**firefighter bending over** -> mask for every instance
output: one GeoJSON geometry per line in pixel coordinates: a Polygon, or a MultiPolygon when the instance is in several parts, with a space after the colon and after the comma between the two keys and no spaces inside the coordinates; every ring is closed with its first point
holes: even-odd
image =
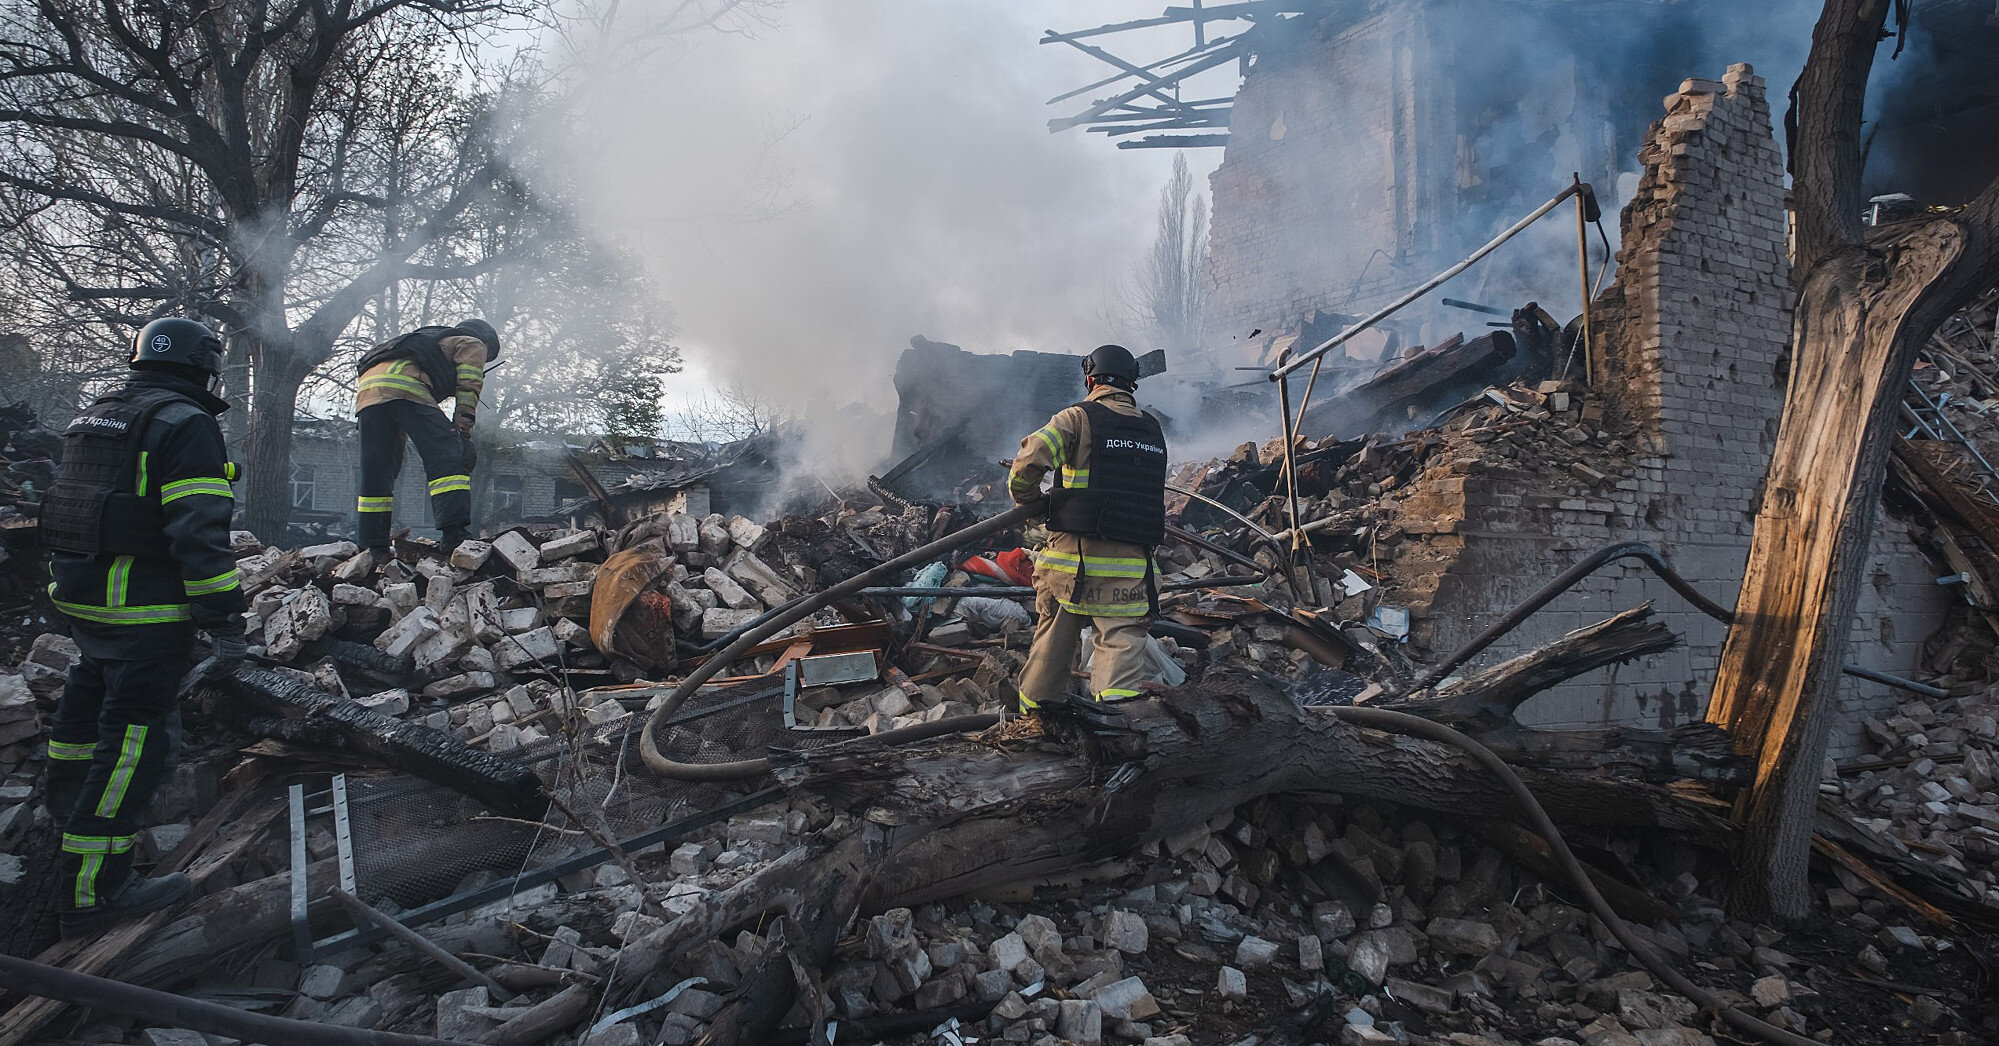
{"type": "Polygon", "coordinates": [[[1038,556],[1034,579],[1038,619],[1032,649],[1019,686],[1019,708],[1025,713],[1068,692],[1082,629],[1086,621],[1096,628],[1089,691],[1096,700],[1134,696],[1151,677],[1147,670],[1148,625],[1158,606],[1151,552],[1164,538],[1165,443],[1158,420],[1138,408],[1133,393],[1138,376],[1135,358],[1123,347],[1104,344],[1083,360],[1087,399],[1058,412],[1047,424],[1025,438],[1013,464],[1009,484],[1012,499],[1023,505],[1047,501],[1049,543],[1038,556]],[[1042,478],[1052,470],[1057,480],[1046,495],[1041,491],[1042,478]]]}
{"type": "Polygon", "coordinates": [[[180,874],[141,879],[132,869],[134,844],[156,790],[172,766],[179,733],[178,689],[189,669],[196,627],[209,631],[215,650],[201,670],[210,677],[234,672],[246,656],[244,602],[230,541],[235,464],[228,462],[216,417],[229,407],[210,390],[222,367],[221,342],[208,328],[193,320],[169,317],[148,323],[134,343],[129,382],[100,398],[69,424],[62,437],[61,462],[40,516],[41,537],[51,552],[51,599],[68,620],[81,656],[70,672],[50,728],[47,803],[60,837],[58,914],[64,937],[100,931],[115,922],[171,905],[189,893],[189,878],[180,874]]]}
{"type": "Polygon", "coordinates": [[[362,465],[358,506],[358,543],[373,552],[377,566],[388,560],[394,486],[403,461],[405,437],[416,446],[428,484],[434,519],[447,554],[469,536],[471,517],[471,473],[477,461],[471,440],[486,365],[499,357],[500,339],[491,324],[477,318],[464,320],[454,327],[426,326],[380,344],[363,357],[356,404],[362,465]],[[454,400],[454,422],[447,422],[437,405],[454,400]]]}

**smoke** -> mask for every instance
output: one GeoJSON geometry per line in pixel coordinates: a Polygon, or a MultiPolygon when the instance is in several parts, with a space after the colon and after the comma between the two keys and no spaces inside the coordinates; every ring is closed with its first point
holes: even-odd
{"type": "MultiPolygon", "coordinates": [[[[941,4],[904,0],[786,4],[772,24],[683,38],[634,71],[634,81],[592,94],[576,122],[588,147],[569,157],[590,218],[604,235],[634,244],[678,317],[689,373],[721,386],[738,383],[805,423],[828,466],[850,475],[888,451],[894,397],[889,375],[912,334],[920,333],[979,351],[1072,351],[1125,335],[1105,323],[1120,312],[1108,300],[1149,246],[1158,188],[1171,154],[1119,152],[1098,138],[1047,132],[1048,96],[1102,74],[1091,60],[1035,43],[1043,29],[1072,24],[1076,13],[1056,1],[941,4]]],[[[1156,1],[1092,5],[1106,19],[1156,13],[1156,1]]]]}

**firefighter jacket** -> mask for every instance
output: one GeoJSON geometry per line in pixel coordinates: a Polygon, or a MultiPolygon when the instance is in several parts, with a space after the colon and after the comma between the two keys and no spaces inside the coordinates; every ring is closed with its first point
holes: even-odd
{"type": "Polygon", "coordinates": [[[51,552],[49,593],[57,608],[71,619],[78,639],[96,639],[99,657],[131,659],[186,645],[193,627],[240,628],[245,604],[229,539],[236,465],[228,460],[216,417],[229,405],[194,383],[160,373],[139,372],[122,388],[101,398],[69,425],[63,439],[63,459],[44,506],[43,537],[51,552]],[[97,512],[47,512],[58,503],[100,505],[97,512]]]}
{"type": "MultiPolygon", "coordinates": [[[[1060,606],[1071,613],[1099,617],[1143,617],[1153,613],[1155,598],[1151,547],[1133,542],[1112,540],[1091,534],[1051,531],[1047,546],[1037,555],[1036,588],[1053,592],[1060,606]]],[[[1016,504],[1046,503],[1047,496],[1041,489],[1043,479],[1053,470],[1071,487],[1090,476],[1095,442],[1087,410],[1080,404],[1065,408],[1024,440],[1011,468],[1009,491],[1016,504]]],[[[1134,419],[1142,414],[1130,392],[1101,384],[1084,401],[1134,419]]],[[[1158,494],[1163,507],[1163,482],[1158,494]]]]}
{"type": "Polygon", "coordinates": [[[459,427],[469,429],[475,422],[488,352],[485,342],[467,335],[451,334],[438,339],[441,349],[456,367],[455,389],[435,389],[418,360],[408,357],[376,363],[360,376],[355,406],[357,412],[375,404],[392,400],[405,400],[430,405],[454,398],[454,420],[459,427]]]}

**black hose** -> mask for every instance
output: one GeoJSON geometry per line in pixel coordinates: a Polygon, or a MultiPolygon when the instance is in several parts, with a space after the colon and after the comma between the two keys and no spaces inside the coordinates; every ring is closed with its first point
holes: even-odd
{"type": "Polygon", "coordinates": [[[1314,706],[1312,710],[1327,712],[1347,722],[1448,744],[1465,752],[1494,774],[1517,800],[1538,832],[1545,838],[1574,886],[1584,895],[1594,913],[1628,951],[1656,977],[1704,1009],[1711,1010],[1736,1029],[1780,1046],[1825,1046],[1817,1041],[1775,1026],[1741,1010],[1727,1006],[1719,997],[1682,975],[1641,940],[1601,895],[1553,822],[1521,778],[1503,760],[1475,739],[1440,723],[1394,710],[1353,706],[1314,706]]]}
{"type": "Polygon", "coordinates": [[[253,1013],[240,1009],[46,965],[0,953],[0,971],[7,989],[59,1000],[72,1004],[136,1016],[149,1022],[253,1042],[296,1044],[300,1046],[463,1046],[439,1038],[316,1023],[253,1013]]]}
{"type": "MultiPolygon", "coordinates": [[[[1043,512],[1044,505],[1016,507],[871,568],[821,592],[805,597],[748,631],[687,675],[652,714],[641,733],[641,755],[648,768],[664,777],[691,780],[729,780],[758,776],[768,771],[768,761],[760,759],[713,764],[690,764],[668,759],[658,748],[654,735],[662,723],[671,718],[701,685],[752,647],[822,607],[879,582],[904,569],[929,561],[943,554],[1008,529],[1043,512]]],[[[943,720],[923,727],[939,727],[953,720],[943,720]]],[[[876,736],[885,738],[897,730],[876,736]]],[[[956,717],[967,720],[984,717],[956,717]]]]}
{"type": "MultiPolygon", "coordinates": [[[[1666,563],[1661,555],[1647,543],[1625,542],[1604,546],[1570,567],[1495,622],[1444,661],[1430,668],[1409,686],[1412,692],[1436,685],[1455,669],[1463,665],[1590,574],[1613,561],[1626,558],[1638,559],[1699,611],[1722,624],[1733,624],[1734,613],[1709,599],[1666,563]]],[[[1943,689],[1848,663],[1842,666],[1843,673],[1935,698],[1948,696],[1943,689]]]]}

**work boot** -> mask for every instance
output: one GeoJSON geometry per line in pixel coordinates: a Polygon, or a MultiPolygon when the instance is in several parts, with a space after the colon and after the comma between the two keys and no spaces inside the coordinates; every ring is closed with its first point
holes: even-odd
{"type": "Polygon", "coordinates": [[[441,554],[448,559],[452,552],[470,536],[467,528],[450,528],[442,531],[440,540],[441,554]]]}
{"type": "Polygon", "coordinates": [[[59,914],[60,931],[64,938],[98,933],[118,923],[174,905],[186,897],[191,889],[191,881],[185,874],[176,873],[150,878],[141,877],[135,873],[130,875],[116,891],[103,896],[99,904],[90,908],[61,910],[59,914]]]}

